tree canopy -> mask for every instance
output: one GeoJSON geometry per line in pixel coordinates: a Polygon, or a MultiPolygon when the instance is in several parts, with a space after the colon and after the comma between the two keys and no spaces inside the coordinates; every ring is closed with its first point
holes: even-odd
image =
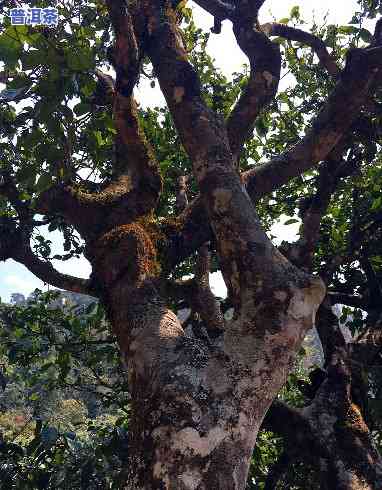
{"type": "MultiPolygon", "coordinates": [[[[382,489],[381,435],[382,287],[382,46],[382,4],[376,0],[361,0],[349,24],[339,26],[317,20],[308,26],[295,6],[287,17],[260,24],[258,14],[265,1],[196,0],[197,4],[214,17],[210,32],[201,31],[187,2],[145,1],[34,2],[39,7],[58,7],[60,22],[56,28],[12,24],[6,16],[0,29],[0,168],[0,260],[14,259],[52,287],[97,297],[105,309],[92,308],[80,319],[49,308],[43,298],[20,309],[3,308],[1,355],[24,368],[36,367],[36,382],[53,366],[59,370],[47,383],[63,384],[73,373],[76,347],[87,346],[86,357],[80,349],[79,359],[90,371],[99,362],[111,369],[126,369],[129,387],[113,387],[128,397],[129,411],[124,423],[130,438],[128,455],[120,461],[128,488],[244,488],[252,454],[248,488],[325,488],[382,489]],[[248,58],[248,65],[230,77],[219,70],[206,49],[211,36],[219,36],[222,22],[231,22],[237,44],[248,58]],[[311,327],[316,326],[324,356],[323,364],[303,373],[296,368],[302,340],[311,327]],[[64,261],[84,255],[93,266],[88,280],[56,271],[53,260],[64,261]],[[143,107],[133,98],[146,79],[163,92],[167,105],[143,107]],[[271,232],[278,223],[301,224],[295,243],[279,242],[271,232]],[[228,298],[216,298],[210,287],[209,272],[221,271],[228,289],[228,298]],[[88,321],[98,322],[102,331],[109,321],[112,334],[105,344],[97,329],[87,330],[88,321]],[[62,235],[63,253],[53,251],[49,233],[56,231],[62,235]],[[46,362],[37,359],[43,350],[51,352],[46,362]],[[261,424],[257,448],[252,450],[261,424]],[[115,340],[122,359],[117,361],[115,340]],[[177,477],[185,487],[175,487],[177,477]]],[[[117,466],[107,488],[118,488],[117,466]]],[[[14,8],[13,2],[4,1],[2,8],[14,8]]],[[[36,427],[36,438],[41,438],[41,426],[36,427]]]]}

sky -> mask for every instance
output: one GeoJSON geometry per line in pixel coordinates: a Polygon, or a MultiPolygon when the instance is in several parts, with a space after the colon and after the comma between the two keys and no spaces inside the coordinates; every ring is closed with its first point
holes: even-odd
{"type": "MultiPolygon", "coordinates": [[[[287,17],[292,7],[298,5],[303,19],[310,22],[314,15],[316,21],[322,20],[327,13],[327,23],[343,25],[349,22],[357,8],[357,0],[342,0],[335,2],[331,0],[322,0],[318,2],[311,0],[267,0],[264,5],[261,12],[260,22],[263,23],[287,17]]],[[[247,60],[236,44],[229,21],[224,21],[221,35],[211,35],[208,47],[209,52],[216,59],[216,66],[228,75],[236,71],[240,71],[247,60]]],[[[47,290],[46,286],[23,266],[9,259],[6,263],[0,261],[0,297],[2,301],[8,302],[11,294],[16,292],[27,295],[37,288],[47,290]]],[[[88,277],[90,273],[90,264],[84,259],[73,259],[66,262],[53,261],[53,265],[62,272],[80,277],[88,277]]],[[[138,99],[143,106],[163,104],[163,98],[158,88],[152,89],[148,81],[142,83],[139,90],[138,99]]],[[[298,224],[283,226],[286,217],[270,231],[278,237],[278,241],[284,240],[289,241],[295,240],[298,229],[298,224]]],[[[209,30],[213,25],[213,18],[199,7],[194,6],[195,22],[202,28],[209,30]]],[[[224,282],[219,274],[214,274],[211,281],[214,292],[220,296],[225,296],[225,289],[224,282]]],[[[62,237],[57,233],[52,233],[49,237],[52,241],[53,254],[60,253],[62,237]]],[[[308,29],[309,25],[304,28],[308,29]]]]}

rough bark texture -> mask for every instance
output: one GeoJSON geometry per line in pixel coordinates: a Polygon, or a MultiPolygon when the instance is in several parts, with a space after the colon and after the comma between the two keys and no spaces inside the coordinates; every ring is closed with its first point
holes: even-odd
{"type": "MultiPolygon", "coordinates": [[[[34,208],[41,213],[59,214],[78,230],[86,242],[86,256],[94,269],[89,282],[65,276],[35,257],[29,247],[31,219],[8,185],[6,192],[20,215],[20,223],[10,222],[8,238],[0,242],[0,259],[15,258],[44,280],[67,289],[95,294],[102,299],[127,365],[132,401],[127,489],[241,490],[245,487],[249,463],[259,429],[268,410],[286,380],[306,332],[314,325],[316,313],[324,298],[326,287],[320,278],[309,275],[322,215],[341,174],[341,141],[376,87],[380,69],[380,47],[352,51],[341,73],[324,47],[314,37],[278,26],[258,26],[257,13],[263,2],[246,3],[200,0],[200,5],[220,19],[231,19],[237,41],[251,62],[249,83],[226,122],[205,105],[197,74],[188,60],[174,8],[168,1],[146,0],[130,3],[106,0],[115,33],[114,65],[117,77],[113,92],[116,127],[116,155],[112,181],[100,194],[91,194],[68,183],[58,185],[41,195],[34,208]],[[308,131],[298,144],[273,160],[239,176],[237,168],[239,156],[259,113],[276,94],[281,62],[278,47],[267,37],[275,34],[310,44],[330,73],[338,77],[337,85],[308,131]],[[193,163],[193,172],[201,195],[188,206],[185,181],[179,182],[178,219],[157,225],[152,216],[162,189],[157,163],[140,127],[132,93],[144,55],[150,58],[183,145],[193,163]],[[319,195],[305,214],[302,238],[296,249],[282,254],[265,235],[254,207],[257,200],[318,163],[323,162],[319,195]],[[193,285],[194,306],[208,333],[204,338],[186,334],[177,316],[169,309],[165,296],[167,278],[177,263],[199,250],[199,257],[193,285]],[[209,261],[207,244],[213,237],[234,314],[232,319],[224,322],[208,282],[209,261]]],[[[323,488],[356,489],[381,488],[381,461],[373,448],[361,413],[351,398],[350,381],[352,374],[352,359],[336,332],[326,330],[328,324],[321,318],[319,328],[328,361],[328,375],[310,406],[291,414],[297,430],[294,439],[309,441],[319,457],[323,488]]],[[[267,423],[284,434],[288,424],[282,427],[271,411],[267,423]]]]}

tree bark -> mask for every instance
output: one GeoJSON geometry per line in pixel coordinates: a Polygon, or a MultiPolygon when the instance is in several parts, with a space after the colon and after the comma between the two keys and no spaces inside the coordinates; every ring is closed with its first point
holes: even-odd
{"type": "Polygon", "coordinates": [[[382,460],[373,444],[371,435],[359,408],[353,401],[351,395],[351,373],[348,362],[340,355],[336,354],[329,371],[328,379],[324,382],[311,405],[304,410],[304,414],[317,436],[320,445],[325,446],[330,455],[331,461],[320,458],[320,464],[322,484],[323,489],[337,488],[341,490],[378,490],[382,488],[382,460]]]}
{"type": "Polygon", "coordinates": [[[226,324],[224,333],[208,342],[186,336],[176,315],[168,309],[160,294],[159,282],[153,275],[156,265],[155,249],[148,233],[141,226],[129,225],[110,232],[97,241],[88,253],[97,280],[104,285],[104,300],[123,355],[127,363],[132,402],[132,416],[130,424],[129,473],[126,489],[172,488],[177,489],[244,489],[246,482],[249,463],[258,431],[266,411],[285,381],[306,331],[312,324],[315,312],[323,297],[324,289],[321,281],[298,275],[298,270],[283,267],[284,275],[268,272],[270,285],[254,305],[249,295],[244,306],[245,311],[226,324]],[[121,270],[122,258],[127,265],[121,270]]]}
{"type": "MultiPolygon", "coordinates": [[[[11,184],[0,191],[7,196],[19,215],[19,221],[2,218],[0,225],[10,232],[0,244],[0,260],[14,258],[35,272],[42,279],[75,291],[91,292],[102,298],[128,371],[132,405],[126,489],[244,490],[249,464],[259,428],[291,369],[306,333],[312,327],[326,288],[322,281],[294,265],[274,247],[261,226],[254,204],[262,195],[271,192],[326,159],[343,138],[380,81],[381,48],[352,50],[335,88],[303,138],[283,154],[239,176],[237,165],[244,142],[249,138],[257,116],[276,94],[281,62],[279,49],[259,26],[256,16],[264,1],[226,3],[219,0],[198,0],[206,9],[233,22],[236,39],[251,62],[249,83],[227,121],[206,105],[197,72],[190,63],[179,28],[179,19],[171,1],[147,0],[132,2],[105,0],[116,37],[113,58],[116,80],[113,92],[116,135],[112,179],[100,194],[91,194],[69,182],[55,185],[36,199],[34,211],[61,216],[80,233],[86,244],[85,254],[93,268],[89,282],[61,274],[46,262],[40,260],[30,251],[31,218],[11,184]],[[149,57],[182,143],[192,163],[193,174],[200,191],[199,210],[190,206],[183,212],[181,244],[178,222],[160,227],[153,218],[162,188],[158,164],[141,128],[133,92],[143,61],[149,57]],[[168,276],[182,259],[197,251],[213,237],[234,314],[232,320],[223,322],[209,290],[206,268],[201,262],[197,274],[199,314],[206,325],[207,339],[187,335],[163,294],[168,276]],[[203,293],[209,295],[203,306],[203,293]]],[[[380,458],[372,447],[367,429],[351,400],[346,357],[338,356],[338,345],[329,346],[331,373],[312,404],[303,411],[304,427],[308,428],[322,468],[323,487],[346,489],[380,488],[380,458]],[[345,442],[351,442],[354,452],[347,451],[345,442]]],[[[308,249],[301,261],[311,263],[322,212],[330,200],[329,194],[320,206],[312,207],[303,231],[308,249]]],[[[313,38],[303,38],[316,49],[322,63],[329,64],[328,54],[313,38]]],[[[284,36],[302,36],[301,31],[284,31],[284,36]]]]}
{"type": "MultiPolygon", "coordinates": [[[[316,469],[320,483],[320,488],[327,490],[335,489],[346,490],[378,490],[382,488],[382,459],[375,447],[364,417],[361,400],[356,397],[356,386],[358,381],[360,364],[366,362],[364,349],[353,349],[360,344],[346,344],[338,325],[338,318],[332,313],[328,299],[320,307],[317,317],[317,326],[324,349],[327,371],[326,379],[318,386],[310,404],[302,409],[296,409],[278,401],[273,404],[264,421],[264,428],[283,436],[286,455],[293,461],[301,461],[316,469]]],[[[368,355],[374,354],[372,348],[368,355]]]]}

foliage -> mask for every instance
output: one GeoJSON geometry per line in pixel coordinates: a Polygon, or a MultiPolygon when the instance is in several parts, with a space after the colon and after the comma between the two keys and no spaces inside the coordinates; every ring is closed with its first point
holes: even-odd
{"type": "MultiPolygon", "coordinates": [[[[120,375],[123,369],[115,340],[108,331],[101,305],[89,302],[81,313],[77,304],[63,308],[56,302],[61,296],[51,293],[47,295],[38,294],[26,304],[0,307],[0,358],[9,379],[7,390],[9,405],[3,404],[0,425],[5,441],[0,448],[0,479],[4,488],[118,488],[126,453],[129,397],[126,384],[120,375]]],[[[57,0],[34,2],[40,6],[57,6],[62,20],[56,30],[26,26],[13,27],[6,18],[0,34],[0,69],[13,100],[0,104],[0,167],[10,170],[17,180],[21,201],[32,208],[41,194],[55,183],[71,180],[85,188],[99,189],[109,181],[115,131],[109,105],[95,106],[93,97],[96,86],[95,66],[110,71],[111,29],[103,2],[89,1],[75,4],[57,0]]],[[[370,296],[367,275],[360,261],[369,261],[380,281],[382,277],[381,225],[382,203],[381,115],[365,113],[363,119],[352,130],[348,160],[357,159],[355,171],[344,179],[335,191],[322,224],[314,262],[314,272],[320,273],[336,266],[328,285],[339,292],[370,296]]],[[[257,121],[252,137],[246,144],[240,160],[241,171],[251,168],[294,145],[322,106],[335,81],[322,69],[311,49],[299,43],[280,39],[284,73],[289,81],[257,121]]],[[[181,143],[167,107],[139,108],[139,116],[146,135],[155,149],[165,187],[154,219],[158,222],[174,214],[177,176],[191,174],[191,164],[181,143]]],[[[185,44],[201,81],[205,102],[225,118],[248,81],[248,66],[230,78],[217,70],[207,48],[211,34],[197,29],[189,9],[183,11],[185,44]]],[[[257,208],[266,231],[282,220],[291,225],[301,217],[305,205],[318,188],[319,168],[308,171],[271,195],[264,197],[257,208]]],[[[371,34],[364,26],[365,21],[382,13],[381,2],[374,0],[361,0],[359,10],[346,26],[313,23],[311,31],[329,45],[334,58],[342,65],[350,47],[360,47],[370,41],[371,34]]],[[[64,253],[53,256],[51,242],[41,225],[34,228],[34,249],[38,256],[47,259],[66,260],[83,252],[81,240],[62,218],[47,216],[48,232],[62,232],[64,253]]],[[[270,468],[282,452],[283,442],[272,433],[262,432],[253,457],[248,488],[263,488],[270,468]]],[[[366,374],[369,380],[370,424],[376,442],[382,447],[381,368],[374,367],[366,374]]],[[[281,396],[295,407],[307,403],[298,388],[298,381],[308,379],[300,365],[289,378],[281,396]]],[[[285,478],[290,488],[313,488],[314,478],[305,467],[294,466],[285,478]]],[[[343,308],[343,319],[353,335],[366,328],[367,314],[359,308],[343,308]]],[[[0,198],[0,217],[16,217],[15,210],[7,200],[0,198]]],[[[193,256],[180,266],[174,277],[185,276],[193,271],[195,260],[193,256]]],[[[297,7],[281,23],[299,26],[304,22],[297,7]]],[[[153,87],[159,82],[146,59],[140,83],[147,77],[153,87]]],[[[190,200],[197,195],[197,186],[191,177],[188,191],[190,200]]],[[[377,93],[376,101],[381,102],[382,93],[377,93]]],[[[214,270],[220,268],[214,256],[214,270]]]]}
{"type": "Polygon", "coordinates": [[[0,447],[0,473],[3,489],[90,488],[117,488],[126,455],[128,405],[124,382],[118,376],[120,369],[118,352],[114,340],[107,331],[102,309],[88,298],[77,295],[76,300],[81,302],[69,304],[67,296],[55,292],[46,294],[36,292],[27,302],[10,306],[2,304],[0,310],[1,360],[6,369],[7,385],[0,401],[4,410],[0,417],[0,432],[3,438],[0,447]],[[15,393],[22,393],[23,397],[11,396],[15,393]]]}
{"type": "Polygon", "coordinates": [[[126,432],[123,428],[102,424],[100,428],[93,424],[88,427],[90,437],[82,438],[73,432],[61,432],[53,426],[43,425],[37,426],[34,437],[27,445],[23,446],[13,443],[3,443],[0,447],[0,474],[3,490],[20,489],[42,490],[49,489],[111,489],[120,488],[119,484],[126,456],[127,439],[126,432]]]}

